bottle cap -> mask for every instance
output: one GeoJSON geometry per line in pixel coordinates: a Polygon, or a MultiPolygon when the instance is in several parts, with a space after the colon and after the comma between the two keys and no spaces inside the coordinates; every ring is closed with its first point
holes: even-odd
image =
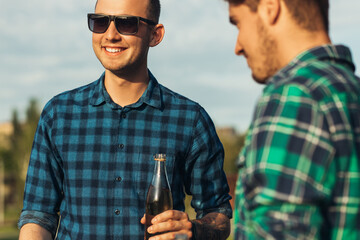
{"type": "Polygon", "coordinates": [[[157,161],[166,161],[166,154],[155,154],[154,156],[154,160],[157,161]]]}

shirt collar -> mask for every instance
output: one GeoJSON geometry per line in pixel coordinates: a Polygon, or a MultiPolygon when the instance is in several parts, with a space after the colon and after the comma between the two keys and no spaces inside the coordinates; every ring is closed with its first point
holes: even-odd
{"type": "Polygon", "coordinates": [[[282,79],[286,75],[290,73],[296,68],[304,66],[313,61],[322,60],[330,60],[335,62],[339,62],[343,64],[348,67],[351,71],[355,72],[355,66],[353,62],[351,53],[349,48],[345,46],[341,45],[334,45],[328,44],[326,45],[318,46],[308,50],[301,53],[291,61],[288,65],[283,68],[276,74],[267,81],[267,84],[273,83],[277,81],[277,79],[282,79]]]}
{"type": "MultiPolygon", "coordinates": [[[[143,104],[146,104],[155,108],[161,109],[163,107],[162,96],[161,92],[160,85],[149,69],[148,71],[149,75],[149,83],[147,88],[143,94],[137,102],[126,107],[136,108],[139,107],[143,104]]],[[[104,81],[105,73],[103,73],[100,78],[96,81],[94,85],[92,85],[91,96],[90,104],[94,106],[98,106],[108,102],[112,106],[117,106],[111,99],[104,86],[104,81]]]]}
{"type": "Polygon", "coordinates": [[[298,64],[302,62],[309,62],[313,60],[327,60],[325,59],[339,61],[346,64],[352,71],[355,71],[355,67],[353,63],[352,56],[349,48],[345,46],[341,45],[335,45],[327,44],[310,49],[298,55],[290,64],[294,65],[298,64]]]}
{"type": "Polygon", "coordinates": [[[138,103],[145,103],[155,108],[161,109],[163,107],[162,96],[161,92],[160,85],[156,79],[150,71],[148,69],[149,78],[149,82],[148,86],[146,90],[140,99],[139,99],[138,103]]]}
{"type": "Polygon", "coordinates": [[[91,92],[90,97],[91,95],[90,103],[91,105],[96,106],[103,105],[101,104],[105,103],[105,100],[103,92],[105,89],[104,85],[104,81],[105,71],[100,77],[92,86],[91,92]]]}

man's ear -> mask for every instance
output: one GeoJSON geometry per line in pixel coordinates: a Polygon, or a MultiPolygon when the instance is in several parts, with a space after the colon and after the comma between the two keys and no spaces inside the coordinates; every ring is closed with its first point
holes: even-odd
{"type": "Polygon", "coordinates": [[[275,24],[278,20],[281,12],[281,3],[279,3],[283,0],[260,0],[260,2],[258,8],[258,12],[261,17],[263,20],[265,22],[270,25],[271,25],[275,24]]]}
{"type": "Polygon", "coordinates": [[[150,38],[150,41],[149,46],[152,47],[153,47],[159,44],[162,40],[164,36],[165,32],[164,26],[161,24],[157,24],[152,30],[150,38]]]}

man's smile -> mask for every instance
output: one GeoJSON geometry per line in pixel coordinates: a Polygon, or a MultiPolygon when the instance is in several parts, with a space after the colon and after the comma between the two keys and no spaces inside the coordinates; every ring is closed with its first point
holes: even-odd
{"type": "Polygon", "coordinates": [[[126,51],[126,48],[114,47],[104,47],[105,51],[109,53],[119,53],[124,51],[125,49],[126,51]]]}

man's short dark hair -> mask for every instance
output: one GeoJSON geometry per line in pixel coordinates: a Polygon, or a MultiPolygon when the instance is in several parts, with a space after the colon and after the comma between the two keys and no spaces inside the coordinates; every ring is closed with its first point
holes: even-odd
{"type": "MultiPolygon", "coordinates": [[[[303,28],[310,31],[315,31],[323,29],[327,32],[329,31],[329,22],[328,18],[329,6],[329,0],[280,0],[284,2],[295,21],[303,28]]],[[[259,4],[261,0],[224,0],[231,4],[236,5],[244,4],[248,6],[252,10],[250,11],[256,12],[259,4]]]]}
{"type": "Polygon", "coordinates": [[[160,0],[149,0],[149,10],[148,8],[149,13],[149,17],[154,21],[157,23],[159,22],[160,14],[161,9],[160,0]]]}
{"type": "MultiPolygon", "coordinates": [[[[149,7],[148,12],[149,16],[148,17],[152,20],[157,23],[159,22],[161,7],[160,0],[149,0],[149,7]]],[[[95,10],[98,2],[98,1],[99,0],[97,0],[95,6],[95,10]]]]}

